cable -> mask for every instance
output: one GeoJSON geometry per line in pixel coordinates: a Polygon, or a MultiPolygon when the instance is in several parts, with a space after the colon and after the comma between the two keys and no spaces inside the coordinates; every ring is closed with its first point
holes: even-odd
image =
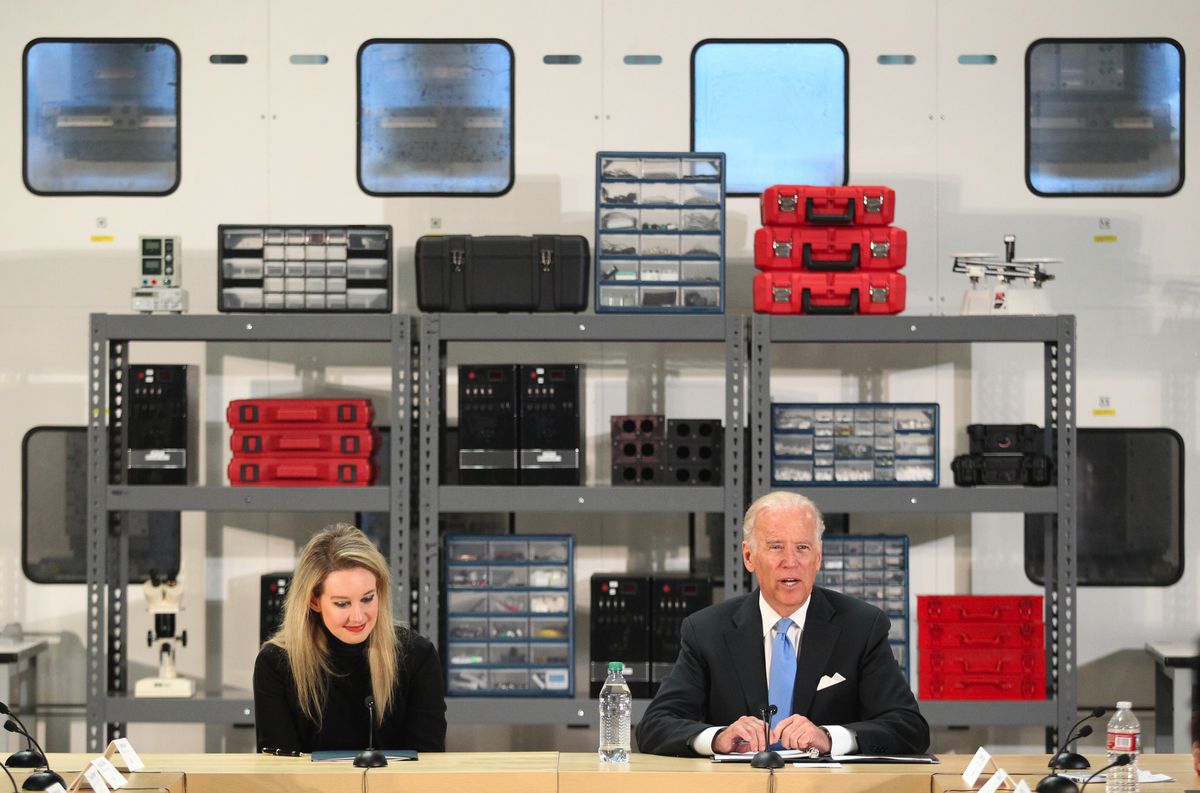
{"type": "Polygon", "coordinates": [[[15,779],[7,767],[0,763],[0,768],[3,768],[11,783],[13,788],[14,793],[18,793],[18,788],[16,784],[15,779]]]}
{"type": "Polygon", "coordinates": [[[366,767],[363,771],[362,778],[362,793],[367,793],[367,773],[370,769],[370,767],[366,767]]]}

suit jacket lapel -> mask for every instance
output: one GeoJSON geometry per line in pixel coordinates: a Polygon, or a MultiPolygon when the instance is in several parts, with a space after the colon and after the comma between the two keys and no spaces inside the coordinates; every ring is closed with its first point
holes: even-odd
{"type": "Polygon", "coordinates": [[[746,702],[745,714],[756,714],[760,705],[767,703],[768,697],[761,613],[758,606],[759,595],[756,589],[752,594],[748,595],[741,606],[735,613],[723,636],[733,662],[733,669],[739,680],[746,702]]]}
{"type": "MultiPolygon", "coordinates": [[[[800,653],[797,662],[797,674],[793,694],[793,712],[807,717],[821,676],[825,669],[833,648],[840,633],[840,628],[831,622],[834,610],[821,590],[814,587],[801,638],[800,653]]],[[[760,660],[759,671],[763,668],[765,660],[760,660]]]]}

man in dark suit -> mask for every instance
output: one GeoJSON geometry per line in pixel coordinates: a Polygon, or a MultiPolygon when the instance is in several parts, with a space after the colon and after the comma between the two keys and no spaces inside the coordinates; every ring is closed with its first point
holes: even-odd
{"type": "Polygon", "coordinates": [[[764,496],[751,505],[744,519],[743,559],[747,569],[758,576],[758,591],[704,609],[683,621],[679,659],[637,728],[638,745],[642,752],[680,756],[759,751],[766,748],[761,711],[769,702],[778,708],[771,722],[769,741],[786,749],[815,749],[827,754],[893,754],[926,752],[930,732],[888,643],[889,620],[880,610],[854,598],[813,586],[821,561],[822,518],[814,503],[795,493],[777,492],[764,496]]]}

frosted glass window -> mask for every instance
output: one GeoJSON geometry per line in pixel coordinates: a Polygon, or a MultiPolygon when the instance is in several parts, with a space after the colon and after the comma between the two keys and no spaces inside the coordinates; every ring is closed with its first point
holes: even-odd
{"type": "Polygon", "coordinates": [[[175,44],[163,39],[39,39],[29,43],[24,52],[24,99],[23,176],[30,191],[45,195],[101,194],[165,195],[178,187],[180,171],[180,57],[175,44]]]}
{"type": "Polygon", "coordinates": [[[1183,183],[1183,51],[1177,42],[1164,39],[1143,40],[1129,39],[1087,40],[1057,39],[1036,41],[1027,51],[1026,77],[1027,181],[1032,192],[1048,196],[1126,195],[1156,196],[1173,194],[1183,183]]]}
{"type": "Polygon", "coordinates": [[[376,40],[365,43],[359,50],[359,101],[358,178],[363,191],[379,195],[418,194],[497,195],[507,192],[513,184],[513,52],[507,43],[496,40],[376,40]]]}
{"type": "Polygon", "coordinates": [[[725,152],[727,159],[727,187],[729,195],[756,195],[773,184],[845,184],[848,172],[848,55],[842,43],[830,40],[706,40],[696,46],[692,54],[692,151],[725,152]]]}

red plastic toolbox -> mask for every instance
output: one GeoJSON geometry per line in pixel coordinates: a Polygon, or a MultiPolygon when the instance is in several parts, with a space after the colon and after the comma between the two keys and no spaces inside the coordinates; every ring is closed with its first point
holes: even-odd
{"type": "Polygon", "coordinates": [[[966,622],[1010,622],[1014,623],[1035,622],[1040,624],[1043,620],[1043,597],[1039,595],[1009,596],[938,595],[920,595],[918,599],[917,618],[919,622],[961,623],[966,622]]]}
{"type": "Polygon", "coordinates": [[[951,649],[924,649],[919,652],[918,666],[922,679],[927,675],[965,675],[976,674],[1029,676],[1044,679],[1046,664],[1046,655],[1042,649],[995,649],[973,650],[951,649]]]}
{"type": "Polygon", "coordinates": [[[366,486],[372,483],[373,469],[371,462],[365,458],[244,457],[236,456],[231,460],[227,470],[230,482],[234,486],[255,485],[288,486],[366,486]]]}
{"type": "Polygon", "coordinates": [[[761,213],[762,225],[855,225],[888,226],[894,221],[895,191],[885,186],[837,186],[777,185],[765,188],[761,198],[761,213]]]}
{"type": "Polygon", "coordinates": [[[800,227],[772,226],[758,229],[755,236],[755,265],[759,270],[802,269],[812,271],[851,271],[860,269],[886,271],[900,270],[906,264],[907,234],[903,228],[889,226],[819,227],[800,227]]]}
{"type": "Polygon", "coordinates": [[[756,274],[754,282],[754,307],[756,312],[774,314],[897,314],[905,308],[906,280],[902,273],[863,271],[840,273],[814,273],[802,271],[769,271],[756,274]]]}
{"type": "Polygon", "coordinates": [[[370,401],[362,399],[249,399],[231,401],[227,409],[227,420],[230,426],[236,429],[245,426],[275,425],[308,426],[313,428],[352,427],[369,427],[373,418],[373,409],[370,401]]]}
{"type": "Polygon", "coordinates": [[[919,620],[918,627],[919,653],[940,649],[1034,649],[1045,647],[1044,626],[1040,623],[933,623],[919,620]]]}
{"type": "Polygon", "coordinates": [[[922,700],[1044,700],[1046,696],[1046,682],[1044,676],[991,674],[978,674],[962,675],[921,673],[918,696],[922,700]]]}
{"type": "Polygon", "coordinates": [[[231,438],[231,448],[235,455],[256,455],[320,457],[355,457],[368,456],[377,448],[376,431],[369,429],[256,429],[252,430],[235,430],[231,438]]]}

